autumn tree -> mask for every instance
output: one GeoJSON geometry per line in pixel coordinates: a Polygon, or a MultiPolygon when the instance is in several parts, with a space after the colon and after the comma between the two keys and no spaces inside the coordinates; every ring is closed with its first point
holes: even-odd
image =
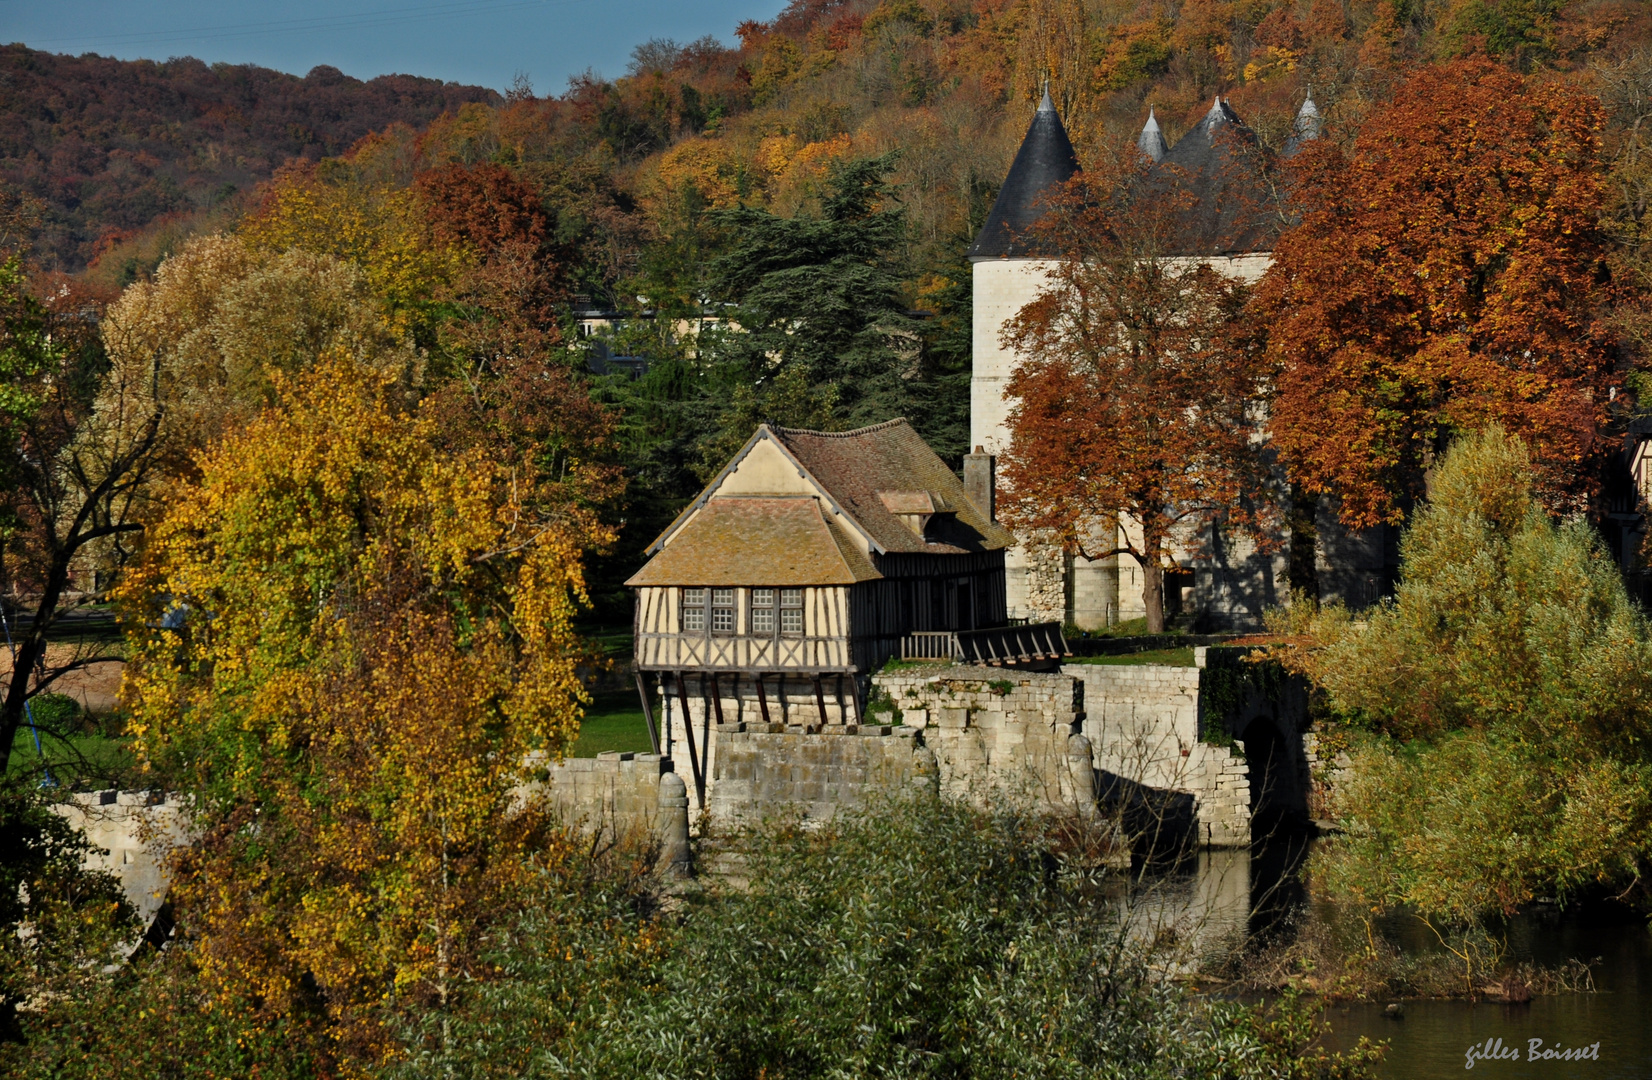
{"type": "Polygon", "coordinates": [[[110,372],[95,322],[97,305],[74,289],[62,289],[45,301],[31,294],[20,258],[0,262],[0,580],[9,614],[27,615],[11,625],[15,650],[0,707],[0,775],[5,775],[17,732],[29,713],[29,699],[52,691],[62,677],[108,656],[105,646],[94,640],[47,648],[65,622],[103,600],[113,574],[130,555],[163,442],[157,412],[156,360],[151,355],[124,372],[110,372]],[[111,410],[100,405],[100,394],[109,387],[133,408],[111,410]]]}
{"type": "Polygon", "coordinates": [[[1604,450],[1600,427],[1620,374],[1601,316],[1613,297],[1602,227],[1601,107],[1596,100],[1550,80],[1527,80],[1481,60],[1424,69],[1407,81],[1389,105],[1370,113],[1346,154],[1333,139],[1311,143],[1299,156],[1294,188],[1301,224],[1281,238],[1253,306],[1278,370],[1269,423],[1272,439],[1293,479],[1308,495],[1337,497],[1343,522],[1357,528],[1398,521],[1423,490],[1423,474],[1452,433],[1496,421],[1528,443],[1545,498],[1555,506],[1581,495],[1587,462],[1604,450]]]}
{"type": "Polygon", "coordinates": [[[380,1026],[387,1008],[441,1008],[457,982],[473,975],[476,929],[498,910],[538,844],[533,815],[512,813],[511,794],[536,753],[560,755],[576,732],[583,693],[575,667],[584,655],[571,621],[583,597],[582,552],[607,535],[572,496],[547,515],[545,487],[512,482],[514,462],[476,444],[457,452],[442,449],[436,419],[414,412],[383,375],[340,358],[295,377],[277,376],[278,404],[201,455],[199,480],[179,488],[120,593],[134,627],[126,694],[142,759],[193,795],[202,838],[181,861],[174,896],[208,986],[245,1006],[261,1026],[323,1010],[345,1056],[370,1062],[386,1049],[380,1026]]]}
{"type": "Polygon", "coordinates": [[[468,252],[472,257],[451,286],[453,299],[459,310],[447,329],[456,348],[471,353],[540,354],[560,341],[558,304],[565,299],[565,253],[556,238],[556,222],[533,187],[506,168],[492,163],[471,166],[449,165],[419,174],[412,185],[434,242],[468,252]]]}
{"type": "Polygon", "coordinates": [[[237,236],[194,237],[162,263],[153,279],[132,284],[107,311],[100,327],[113,372],[103,388],[98,409],[110,415],[153,409],[172,472],[193,471],[192,455],[229,429],[245,423],[274,401],[274,375],[294,375],[312,368],[324,355],[343,354],[396,378],[409,389],[421,380],[422,364],[409,334],[395,330],[361,270],[346,259],[296,248],[276,253],[254,247],[237,236]],[[153,400],[132,397],[129,390],[153,368],[157,385],[153,400]]]}
{"type": "Polygon", "coordinates": [[[1267,516],[1266,475],[1256,448],[1263,373],[1260,356],[1236,321],[1248,298],[1245,286],[1201,261],[1167,257],[1192,199],[1181,185],[1147,173],[1145,162],[1129,156],[1125,164],[1076,176],[1040,226],[1040,241],[1053,256],[1043,292],[1005,326],[1002,340],[1021,355],[1004,391],[1015,403],[1008,417],[1011,441],[1001,461],[1005,523],[1090,560],[1129,555],[1142,569],[1149,632],[1161,632],[1165,625],[1163,576],[1175,547],[1189,543],[1199,529],[1219,519],[1230,527],[1249,528],[1267,516]]]}

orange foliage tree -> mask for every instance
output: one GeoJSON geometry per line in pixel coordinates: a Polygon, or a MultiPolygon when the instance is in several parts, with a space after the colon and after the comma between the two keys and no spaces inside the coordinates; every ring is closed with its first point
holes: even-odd
{"type": "Polygon", "coordinates": [[[1053,260],[1046,289],[1005,327],[1004,342],[1022,355],[1005,389],[1016,403],[1010,414],[1011,443],[1002,461],[1005,522],[1091,560],[1127,554],[1142,567],[1149,632],[1165,628],[1163,574],[1176,548],[1216,518],[1250,530],[1268,513],[1265,470],[1256,452],[1257,400],[1263,383],[1259,352],[1238,330],[1247,289],[1202,263],[1165,256],[1192,200],[1133,166],[1078,175],[1039,228],[1053,260]]]}
{"type": "Polygon", "coordinates": [[[1311,144],[1298,159],[1295,192],[1302,221],[1277,244],[1274,263],[1256,292],[1254,314],[1268,331],[1270,357],[1279,366],[1269,428],[1293,481],[1312,496],[1336,495],[1344,523],[1358,527],[1398,521],[1422,489],[1424,471],[1452,433],[1496,422],[1528,443],[1551,504],[1575,497],[1586,459],[1602,449],[1600,426],[1619,377],[1601,316],[1615,293],[1606,271],[1607,239],[1598,225],[1603,199],[1599,139],[1604,117],[1597,100],[1548,81],[1527,80],[1484,61],[1465,61],[1420,71],[1364,123],[1346,154],[1333,139],[1311,144]]]}

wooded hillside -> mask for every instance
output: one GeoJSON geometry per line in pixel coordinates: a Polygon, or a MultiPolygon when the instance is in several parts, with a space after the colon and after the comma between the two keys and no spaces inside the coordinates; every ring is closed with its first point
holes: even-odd
{"type": "Polygon", "coordinates": [[[322,65],[302,78],[251,65],[207,64],[195,59],[125,61],[88,54],[77,57],[50,54],[15,44],[0,48],[0,177],[41,202],[32,253],[41,266],[78,272],[107,247],[166,216],[204,211],[256,186],[290,158],[313,160],[341,153],[362,136],[395,123],[423,124],[464,104],[498,100],[492,90],[406,75],[383,76],[365,83],[322,65]]]}
{"type": "MultiPolygon", "coordinates": [[[[1482,52],[1520,69],[1585,79],[1591,59],[1620,59],[1652,39],[1646,5],[1628,0],[1303,0],[1193,0],[1179,5],[1087,3],[1082,0],[795,0],[770,23],[741,23],[733,50],[709,38],[685,45],[655,38],[637,46],[628,73],[610,80],[588,71],[556,97],[536,97],[525,86],[507,95],[402,75],[362,83],[323,66],[301,79],[255,67],[61,57],[12,46],[0,53],[0,176],[47,203],[32,253],[42,266],[77,271],[105,249],[166,215],[197,215],[294,157],[312,160],[341,153],[360,136],[401,123],[426,129],[403,132],[407,167],[495,161],[524,170],[563,218],[563,238],[583,240],[582,288],[624,300],[640,290],[621,281],[643,271],[651,301],[688,284],[644,251],[660,241],[681,243],[701,211],[744,202],[788,214],[809,197],[833,161],[900,151],[893,179],[912,227],[904,255],[914,301],[942,310],[968,237],[988,209],[1046,77],[1083,159],[1138,128],[1152,105],[1171,143],[1223,93],[1265,142],[1281,140],[1305,91],[1311,89],[1331,131],[1342,130],[1390,92],[1401,70],[1413,63],[1482,52]]],[[[127,277],[147,269],[176,238],[125,245],[118,254],[127,277]]]]}

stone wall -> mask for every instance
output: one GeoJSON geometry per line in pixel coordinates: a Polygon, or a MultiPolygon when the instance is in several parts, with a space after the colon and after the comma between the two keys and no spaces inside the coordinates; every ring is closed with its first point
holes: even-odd
{"type": "Polygon", "coordinates": [[[1068,664],[1061,673],[1083,685],[1083,732],[1091,743],[1101,796],[1141,803],[1146,811],[1187,819],[1197,828],[1199,843],[1212,846],[1238,846],[1250,843],[1250,790],[1247,761],[1232,749],[1200,742],[1200,669],[1153,665],[1068,664]],[[1149,800],[1148,792],[1191,797],[1149,800]]]}
{"type": "Polygon", "coordinates": [[[935,790],[937,778],[936,757],[921,743],[914,728],[895,726],[828,725],[817,730],[771,722],[713,725],[716,767],[708,790],[707,811],[720,822],[754,821],[774,812],[799,812],[805,819],[826,820],[842,809],[862,805],[873,790],[893,791],[913,787],[935,790]]]}
{"type": "Polygon", "coordinates": [[[707,798],[715,784],[720,740],[712,736],[719,728],[718,717],[729,732],[743,725],[777,724],[783,729],[841,728],[862,723],[856,704],[857,688],[853,677],[823,677],[818,698],[813,680],[770,676],[764,679],[764,692],[760,699],[751,675],[719,678],[714,696],[710,680],[686,677],[683,688],[687,693],[686,726],[682,697],[673,679],[653,678],[648,685],[655,714],[660,722],[661,750],[676,763],[677,771],[692,788],[694,757],[698,757],[707,783],[707,798]],[[689,727],[694,735],[693,758],[688,745],[689,727]]]}
{"type": "Polygon", "coordinates": [[[674,773],[672,760],[661,755],[606,751],[595,758],[570,758],[558,763],[538,762],[544,771],[541,777],[515,790],[518,805],[538,802],[548,806],[565,823],[609,843],[622,840],[661,843],[664,864],[686,866],[689,803],[685,782],[674,773]]]}
{"type": "Polygon", "coordinates": [[[178,797],[157,792],[110,790],[69,795],[69,799],[52,807],[84,834],[92,849],[83,866],[112,872],[138,914],[141,924],[147,927],[159,910],[171,883],[169,860],[174,849],[188,843],[191,837],[187,810],[178,797]]]}
{"type": "Polygon", "coordinates": [[[1049,809],[1090,815],[1095,812],[1093,781],[1089,767],[1090,746],[1081,737],[1075,742],[1079,720],[1073,679],[1058,674],[963,666],[934,667],[904,668],[875,676],[872,684],[886,696],[907,726],[918,732],[936,759],[940,791],[981,801],[994,790],[1029,799],[1049,809]]]}

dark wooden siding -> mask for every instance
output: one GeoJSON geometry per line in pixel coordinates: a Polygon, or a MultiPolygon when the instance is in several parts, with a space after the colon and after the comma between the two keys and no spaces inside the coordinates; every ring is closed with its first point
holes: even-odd
{"type": "Polygon", "coordinates": [[[855,666],[864,672],[874,671],[899,650],[900,638],[915,631],[958,631],[1005,625],[1007,618],[1003,551],[963,555],[884,554],[876,559],[884,579],[857,584],[851,588],[850,620],[855,666]]]}

